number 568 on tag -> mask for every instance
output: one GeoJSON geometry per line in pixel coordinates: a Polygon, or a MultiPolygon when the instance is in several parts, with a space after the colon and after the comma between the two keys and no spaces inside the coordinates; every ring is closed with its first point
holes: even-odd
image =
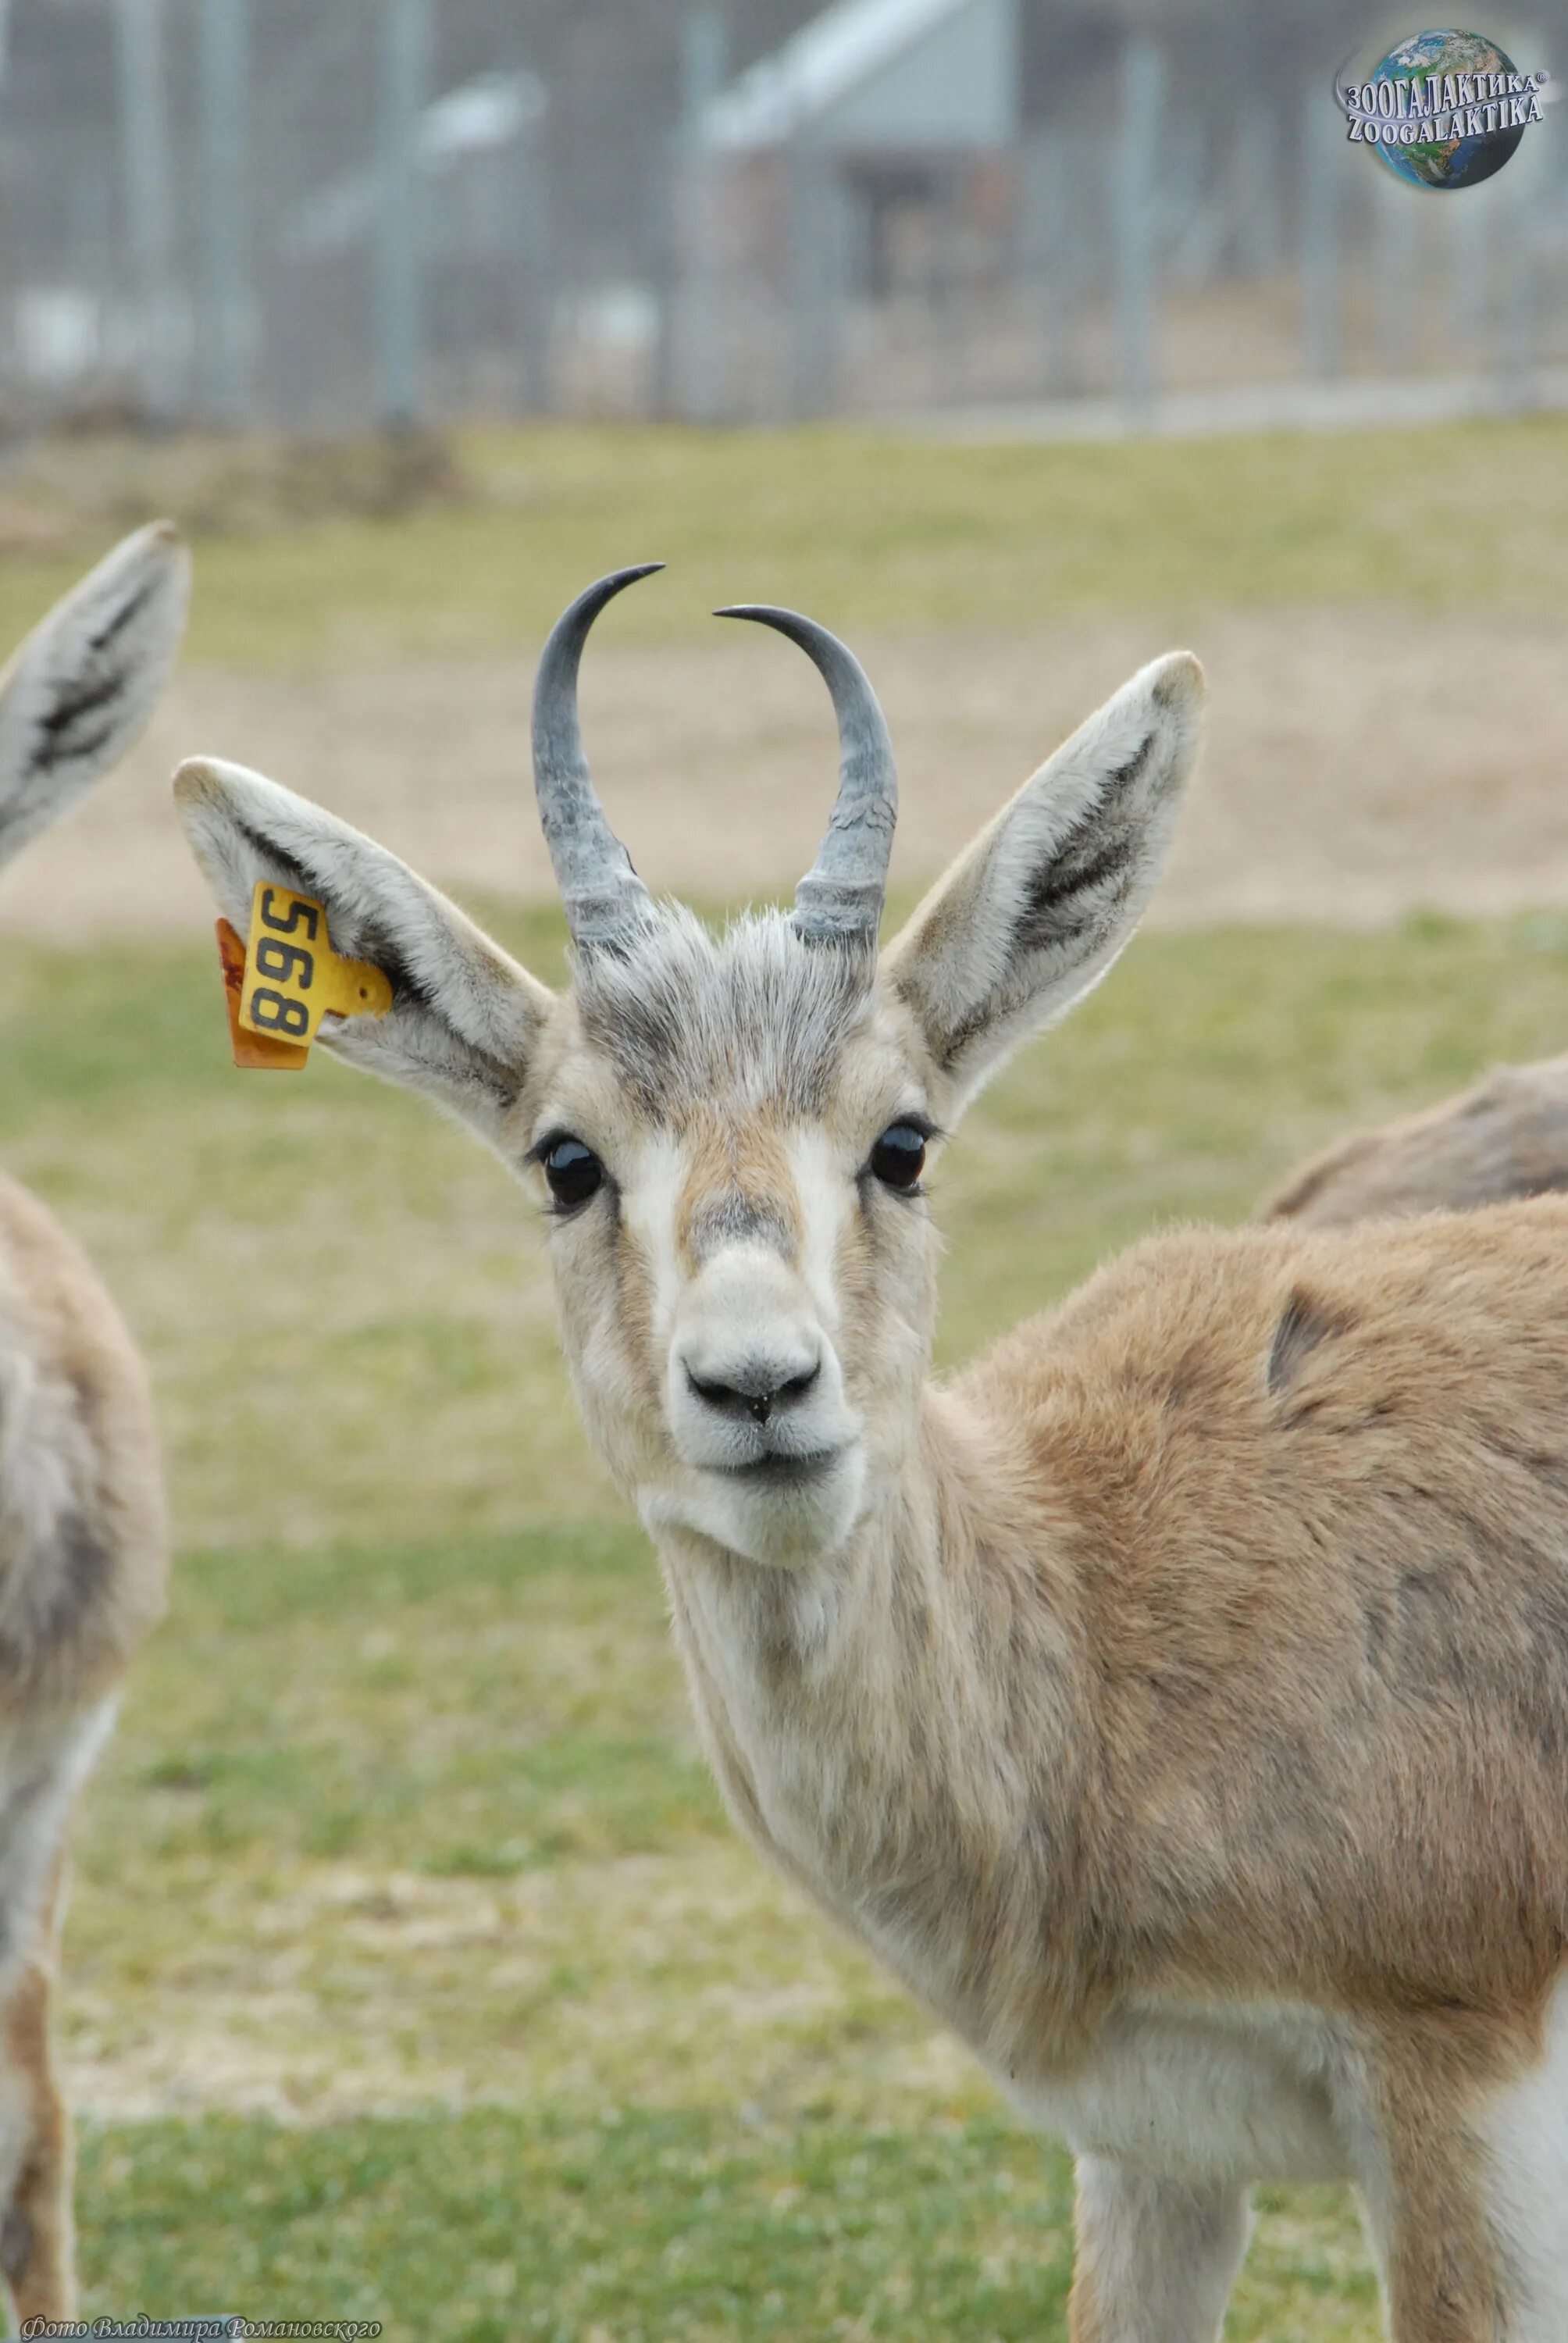
{"type": "Polygon", "coordinates": [[[331,947],[323,907],[312,898],[261,880],[254,890],[248,949],[237,1022],[249,1032],[306,1047],[315,1039],[323,1014],[384,1014],[391,1006],[391,986],[384,973],[367,962],[342,958],[331,947]]]}

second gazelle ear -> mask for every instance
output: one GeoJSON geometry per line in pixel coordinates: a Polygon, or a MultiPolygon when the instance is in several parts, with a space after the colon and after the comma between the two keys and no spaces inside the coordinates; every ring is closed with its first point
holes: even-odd
{"type": "Polygon", "coordinates": [[[337,1054],[373,1073],[428,1094],[495,1145],[502,1144],[508,1115],[523,1088],[555,998],[442,895],[387,850],[317,806],[241,766],[195,759],[183,764],[174,779],[176,807],[193,850],[223,914],[247,941],[255,885],[265,880],[323,902],[334,950],[375,963],[390,980],[393,1003],[385,1017],[326,1018],[318,1039],[337,1054]]]}
{"type": "Polygon", "coordinates": [[[0,675],[0,865],[70,809],[135,743],[168,680],[182,636],[189,592],[190,559],[173,524],[158,521],[126,538],[38,623],[0,675]]]}
{"type": "Polygon", "coordinates": [[[1204,692],[1202,670],[1192,654],[1176,651],[1143,668],[1050,758],[934,887],[882,957],[883,979],[914,1015],[956,1107],[964,1104],[1020,1040],[1060,1017],[1104,974],[1132,933],[1163,867],[1182,793],[1201,742],[1204,692]]]}

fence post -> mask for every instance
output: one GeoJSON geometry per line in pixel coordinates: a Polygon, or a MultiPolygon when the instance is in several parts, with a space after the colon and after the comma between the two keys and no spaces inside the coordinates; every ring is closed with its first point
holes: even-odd
{"type": "Polygon", "coordinates": [[[519,132],[515,170],[518,223],[520,325],[518,353],[522,407],[527,413],[543,413],[550,403],[550,357],[555,283],[550,259],[549,185],[543,117],[524,123],[519,132]]]}
{"type": "Polygon", "coordinates": [[[1328,380],[1339,373],[1341,357],[1338,228],[1340,157],[1338,150],[1344,135],[1343,120],[1332,107],[1328,93],[1314,83],[1304,96],[1301,127],[1301,268],[1304,368],[1311,377],[1328,380]]]}
{"type": "Polygon", "coordinates": [[[250,313],[247,237],[248,159],[246,113],[247,32],[245,0],[203,0],[201,26],[202,156],[203,162],[202,303],[198,360],[206,406],[216,422],[234,427],[246,420],[250,313]]]}
{"type": "Polygon", "coordinates": [[[726,70],[726,24],[717,8],[707,5],[690,9],[681,26],[681,116],[674,225],[677,246],[673,269],[676,401],[678,411],[699,423],[716,420],[722,405],[717,235],[718,171],[703,140],[704,116],[723,86],[726,70]]]}
{"type": "MultiPolygon", "coordinates": [[[[1236,134],[1235,169],[1240,205],[1238,251],[1243,270],[1255,279],[1271,276],[1281,261],[1280,112],[1276,105],[1261,95],[1247,97],[1236,134]]],[[[1268,73],[1265,61],[1259,85],[1268,73]]]]}
{"type": "Polygon", "coordinates": [[[417,147],[428,46],[427,0],[382,0],[382,40],[380,82],[380,196],[377,226],[377,296],[380,421],[394,432],[416,429],[421,418],[420,382],[422,267],[417,147]]]}
{"type": "Polygon", "coordinates": [[[1049,397],[1066,397],[1079,388],[1073,327],[1074,270],[1080,256],[1078,197],[1067,131],[1048,126],[1030,137],[1022,156],[1022,266],[1040,299],[1042,331],[1041,387],[1049,397]]]}
{"type": "Polygon", "coordinates": [[[829,402],[834,319],[828,176],[834,168],[831,153],[813,126],[798,130],[789,147],[790,246],[789,256],[789,413],[797,418],[820,413],[829,402]]]}
{"type": "Polygon", "coordinates": [[[146,414],[154,423],[171,423],[176,409],[177,354],[173,338],[174,218],[165,66],[165,0],[120,0],[115,13],[121,142],[125,184],[126,226],[138,370],[146,414]]]}
{"type": "Polygon", "coordinates": [[[1498,381],[1502,401],[1505,407],[1519,412],[1533,404],[1535,328],[1535,258],[1531,232],[1534,214],[1530,173],[1516,166],[1513,178],[1503,175],[1496,208],[1501,285],[1501,312],[1498,342],[1498,381]]]}
{"type": "Polygon", "coordinates": [[[1121,116],[1116,147],[1116,251],[1119,387],[1131,421],[1141,425],[1150,419],[1156,386],[1155,319],[1155,239],[1157,222],[1157,156],[1163,80],[1163,54],[1151,35],[1137,34],[1127,36],[1121,56],[1121,116]]]}
{"type": "Polygon", "coordinates": [[[1445,203],[1441,211],[1447,239],[1445,260],[1448,279],[1447,329],[1472,358],[1483,345],[1489,311],[1489,291],[1492,277],[1489,261],[1493,244],[1494,217],[1490,201],[1474,190],[1463,203],[1445,203]]]}
{"type": "Polygon", "coordinates": [[[1418,189],[1394,181],[1381,162],[1377,173],[1390,183],[1378,188],[1379,208],[1377,247],[1379,281],[1373,291],[1378,346],[1382,356],[1398,363],[1411,361],[1415,327],[1418,208],[1426,199],[1418,189]]]}

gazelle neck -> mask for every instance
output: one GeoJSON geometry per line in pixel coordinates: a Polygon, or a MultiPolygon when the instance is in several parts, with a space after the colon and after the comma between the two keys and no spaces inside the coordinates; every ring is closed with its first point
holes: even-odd
{"type": "Polygon", "coordinates": [[[1018,1482],[1006,1449],[947,1394],[928,1387],[906,1472],[841,1552],[801,1571],[766,1570],[678,1532],[659,1541],[676,1631],[709,1759],[737,1820],[785,1869],[849,1925],[990,2057],[1012,2064],[1021,1978],[1029,1971],[1030,2036],[1039,2044],[1040,1987],[1054,1972],[1040,1941],[1060,1864],[1072,1861],[1078,1774],[1086,1740],[1070,1584],[1049,1558],[1027,1551],[1011,1493],[1018,1482]]]}

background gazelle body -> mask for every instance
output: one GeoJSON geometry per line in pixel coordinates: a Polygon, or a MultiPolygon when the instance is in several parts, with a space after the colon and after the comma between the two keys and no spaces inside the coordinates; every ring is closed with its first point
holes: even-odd
{"type": "Polygon", "coordinates": [[[1295,1171],[1262,1204],[1261,1216],[1332,1226],[1374,1217],[1402,1216],[1437,1209],[1471,1210],[1498,1202],[1568,1190],[1568,1055],[1522,1066],[1496,1066],[1470,1089],[1434,1106],[1338,1141],[1295,1171]]]}
{"type": "Polygon", "coordinates": [[[1362,2191],[1397,2343],[1559,2343],[1568,2330],[1568,1204],[1543,1203],[1338,1235],[1285,1228],[1173,1235],[1143,1245],[950,1382],[929,1380],[937,1247],[920,1180],[926,1151],[1017,1040],[1068,1008],[1111,965],[1153,887],[1199,739],[1201,678],[1185,654],[1147,667],[1047,763],[950,871],[879,961],[876,941],[896,795],[881,713],[849,653],[806,621],[767,611],[822,668],[839,711],[843,773],[832,825],[792,913],[748,916],[719,939],[648,898],[603,819],[580,751],[574,687],[586,628],[630,571],[588,589],[551,635],[536,691],[535,761],[542,817],[578,951],[569,992],[552,996],[394,859],[312,805],[236,767],[188,764],[176,785],[189,834],[225,913],[243,927],[258,878],[319,896],[337,950],[376,960],[393,979],[392,1012],[322,1030],[345,1058],[429,1091],[519,1170],[543,1173],[566,1349],[591,1434],[657,1540],[693,1699],[715,1773],[741,1826],[968,2039],[1025,2113],[1069,2138],[1080,2159],[1077,2343],[1208,2343],[1219,2331],[1256,2179],[1347,2175],[1362,2191]]]}
{"type": "MultiPolygon", "coordinates": [[[[70,2129],[50,2065],[49,1999],[62,1894],[65,1837],[73,1800],[111,1725],[120,1681],[133,1651],[163,1609],[166,1559],[158,1457],[146,1377],[128,1334],[85,1258],[39,1203],[0,1176],[0,2266],[18,2319],[60,2318],[74,2309],[70,2129]]],[[[0,678],[0,866],[75,801],[136,738],[167,679],[183,629],[188,561],[172,528],[159,523],[126,541],[37,627],[0,678]]]]}

